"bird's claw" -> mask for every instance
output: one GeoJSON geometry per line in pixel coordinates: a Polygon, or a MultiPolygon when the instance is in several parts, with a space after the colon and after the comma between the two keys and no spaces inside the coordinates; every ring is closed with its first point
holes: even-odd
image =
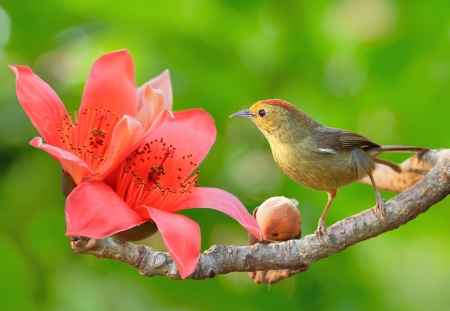
{"type": "Polygon", "coordinates": [[[377,198],[377,203],[375,208],[375,212],[380,215],[380,217],[383,222],[386,222],[386,215],[387,217],[385,206],[386,201],[382,198],[377,198]]]}
{"type": "Polygon", "coordinates": [[[323,235],[324,235],[328,237],[327,227],[324,221],[320,219],[318,227],[315,232],[315,234],[318,240],[322,243],[323,243],[323,235]]]}

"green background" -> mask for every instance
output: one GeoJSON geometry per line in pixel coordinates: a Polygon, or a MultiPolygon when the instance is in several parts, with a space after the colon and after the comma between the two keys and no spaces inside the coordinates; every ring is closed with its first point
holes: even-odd
{"type": "MultiPolygon", "coordinates": [[[[313,264],[310,270],[273,286],[254,285],[245,273],[233,273],[202,281],[172,281],[167,278],[143,278],[135,269],[120,263],[72,253],[65,231],[64,200],[60,190],[60,166],[45,153],[27,144],[37,134],[17,100],[13,75],[5,66],[9,64],[27,65],[52,86],[70,110],[78,106],[89,69],[95,59],[105,52],[127,48],[134,57],[138,86],[165,69],[170,69],[174,96],[174,110],[202,107],[214,117],[218,131],[216,143],[201,166],[200,185],[224,188],[239,197],[250,211],[268,197],[280,195],[297,198],[303,218],[303,234],[313,233],[326,201],[326,194],[301,187],[284,176],[274,163],[266,140],[250,121],[227,117],[261,99],[280,98],[290,101],[323,124],[356,131],[382,144],[418,145],[433,148],[448,147],[448,124],[450,112],[450,4],[448,0],[430,1],[346,0],[342,1],[245,1],[241,0],[119,1],[94,0],[62,1],[4,1],[0,2],[0,232],[0,306],[2,310],[379,310],[450,310],[450,252],[448,224],[450,216],[448,199],[404,227],[352,247],[344,252],[313,264]]],[[[203,250],[214,244],[246,245],[246,232],[233,220],[217,211],[195,210],[186,213],[201,224],[203,250]]],[[[330,224],[375,205],[374,189],[367,185],[353,184],[341,189],[326,220],[330,224]]],[[[164,250],[158,235],[145,242],[159,250],[164,250]]],[[[406,156],[391,159],[402,161],[406,156]]]]}

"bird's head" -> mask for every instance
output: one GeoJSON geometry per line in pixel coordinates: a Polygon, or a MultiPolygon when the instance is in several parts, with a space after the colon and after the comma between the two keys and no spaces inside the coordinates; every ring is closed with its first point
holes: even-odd
{"type": "Polygon", "coordinates": [[[230,118],[250,118],[270,141],[271,137],[279,139],[290,137],[294,132],[303,132],[315,124],[316,122],[313,120],[306,114],[293,105],[285,101],[277,99],[270,99],[266,100],[258,101],[249,108],[238,112],[231,115],[230,118]]]}

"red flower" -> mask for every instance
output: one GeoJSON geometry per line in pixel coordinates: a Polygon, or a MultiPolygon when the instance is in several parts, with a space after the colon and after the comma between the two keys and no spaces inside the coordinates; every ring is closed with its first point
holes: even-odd
{"type": "Polygon", "coordinates": [[[163,237],[166,247],[176,263],[183,278],[192,273],[198,262],[200,251],[200,230],[198,224],[185,216],[173,213],[178,211],[193,208],[211,208],[221,211],[235,219],[259,240],[262,238],[258,224],[236,197],[225,191],[219,189],[198,187],[197,180],[199,171],[192,175],[198,165],[207,154],[215,139],[216,131],[213,120],[206,112],[200,109],[174,112],[174,118],[168,119],[121,163],[118,168],[103,181],[82,182],[67,198],[66,209],[67,235],[73,236],[78,235],[96,238],[102,238],[139,225],[145,222],[155,222],[163,237]]]}
{"type": "Polygon", "coordinates": [[[51,87],[33,73],[28,66],[9,66],[16,76],[16,88],[19,101],[34,125],[42,136],[34,138],[30,144],[47,152],[62,165],[63,172],[71,176],[76,185],[80,184],[83,180],[102,179],[114,170],[121,161],[148,135],[161,124],[170,112],[166,108],[171,109],[172,98],[169,74],[165,72],[139,89],[135,86],[133,61],[126,49],[102,55],[93,65],[84,91],[79,112],[68,113],[63,104],[51,87]],[[162,89],[154,91],[150,85],[162,89]],[[42,143],[43,138],[47,144],[42,143]]]}

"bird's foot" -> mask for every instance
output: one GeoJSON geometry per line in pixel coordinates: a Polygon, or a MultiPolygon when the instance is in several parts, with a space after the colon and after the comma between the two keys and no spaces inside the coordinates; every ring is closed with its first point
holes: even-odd
{"type": "Polygon", "coordinates": [[[387,214],[386,215],[385,205],[386,201],[381,197],[377,198],[377,203],[375,209],[375,211],[380,217],[383,222],[386,222],[386,218],[387,214]]]}
{"type": "Polygon", "coordinates": [[[315,232],[316,237],[318,238],[321,243],[323,243],[323,235],[327,236],[328,237],[327,227],[324,221],[323,220],[319,220],[319,222],[317,230],[315,232]]]}

